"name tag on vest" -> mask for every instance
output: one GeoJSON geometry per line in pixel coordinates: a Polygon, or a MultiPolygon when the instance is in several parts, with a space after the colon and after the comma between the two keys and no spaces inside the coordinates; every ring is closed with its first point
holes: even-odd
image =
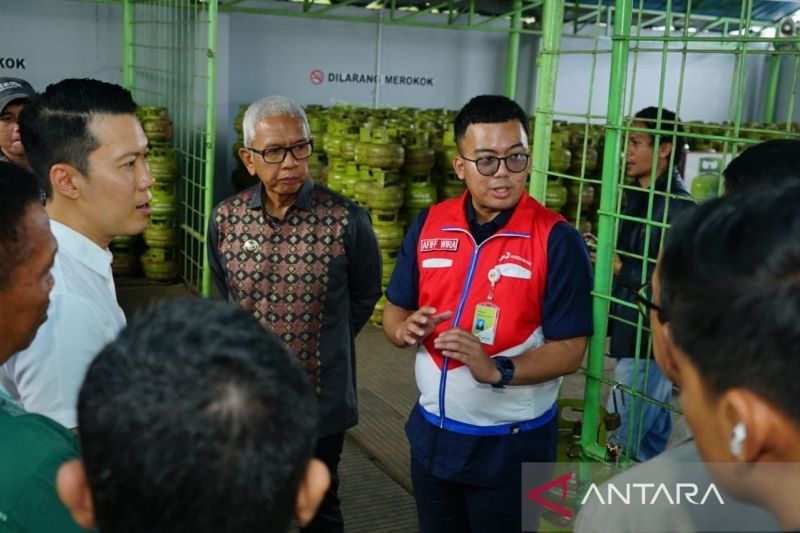
{"type": "Polygon", "coordinates": [[[458,238],[442,238],[438,239],[423,239],[419,241],[419,252],[428,252],[441,251],[456,252],[458,248],[459,242],[458,238]]]}

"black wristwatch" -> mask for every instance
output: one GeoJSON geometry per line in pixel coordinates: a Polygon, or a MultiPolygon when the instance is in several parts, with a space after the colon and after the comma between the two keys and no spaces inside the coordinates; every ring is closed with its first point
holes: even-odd
{"type": "Polygon", "coordinates": [[[499,382],[491,385],[494,388],[504,388],[513,379],[515,371],[515,366],[513,361],[511,358],[503,356],[497,356],[493,358],[498,370],[501,374],[501,378],[499,382]]]}

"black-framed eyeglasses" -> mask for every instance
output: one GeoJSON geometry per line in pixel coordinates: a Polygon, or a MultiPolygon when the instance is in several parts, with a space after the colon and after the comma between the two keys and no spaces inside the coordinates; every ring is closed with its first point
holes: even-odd
{"type": "Polygon", "coordinates": [[[289,147],[283,147],[267,148],[262,150],[258,150],[254,148],[247,147],[248,150],[256,154],[260,154],[265,163],[272,164],[282,163],[285,159],[287,153],[290,152],[295,160],[304,160],[310,157],[313,152],[314,138],[309,140],[289,147]]]}
{"type": "Polygon", "coordinates": [[[475,163],[477,169],[480,174],[484,176],[492,176],[498,171],[501,162],[504,162],[509,172],[516,173],[521,172],[526,169],[530,156],[528,153],[520,152],[503,157],[489,156],[480,157],[476,159],[470,159],[463,156],[459,156],[464,160],[475,163]]]}
{"type": "Polygon", "coordinates": [[[652,282],[649,281],[631,289],[634,293],[634,297],[637,307],[640,313],[644,318],[649,320],[651,311],[655,311],[657,314],[662,323],[668,322],[669,318],[666,312],[663,308],[652,301],[652,282]]]}

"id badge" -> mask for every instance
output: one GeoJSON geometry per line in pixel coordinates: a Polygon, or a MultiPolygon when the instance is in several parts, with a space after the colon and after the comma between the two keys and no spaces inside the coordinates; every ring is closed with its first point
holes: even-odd
{"type": "Polygon", "coordinates": [[[498,306],[490,302],[483,302],[476,305],[472,328],[472,334],[478,337],[481,342],[488,345],[493,345],[494,343],[500,310],[498,306]]]}

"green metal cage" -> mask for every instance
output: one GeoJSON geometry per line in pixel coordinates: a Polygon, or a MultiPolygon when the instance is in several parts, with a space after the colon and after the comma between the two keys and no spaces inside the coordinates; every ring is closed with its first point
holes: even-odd
{"type": "MultiPolygon", "coordinates": [[[[664,11],[648,10],[642,0],[617,0],[613,6],[581,4],[581,14],[565,24],[567,6],[561,1],[548,1],[544,7],[535,119],[532,194],[550,204],[560,200],[553,191],[557,182],[566,181],[577,198],[569,204],[565,217],[580,228],[585,208],[581,203],[593,197],[597,238],[593,312],[595,335],[591,338],[587,362],[583,428],[580,443],[585,459],[608,460],[605,442],[596,442],[604,404],[603,384],[619,386],[605,371],[608,323],[624,322],[636,329],[637,339],[648,332],[648,322],[642,313],[634,321],[608,311],[614,302],[620,308],[636,309],[634,303],[613,297],[615,256],[640,263],[641,282],[646,283],[656,259],[649,254],[627,254],[616,244],[620,224],[624,219],[642,225],[647,251],[652,228],[661,228],[659,248],[670,223],[668,206],[662,217],[654,217],[653,200],[660,196],[674,201],[676,195],[655,190],[655,170],[646,189],[625,177],[624,153],[631,133],[646,132],[652,136],[655,148],[670,139],[676,127],[684,130],[689,146],[704,150],[713,149],[724,163],[751,144],[775,138],[798,137],[794,107],[800,70],[800,42],[792,28],[789,33],[774,20],[755,20],[752,0],[741,2],[738,16],[711,16],[694,13],[692,2],[666,2],[664,11]],[[727,103],[726,119],[716,124],[665,120],[659,115],[653,124],[633,124],[634,102],[641,99],[641,81],[636,75],[644,63],[658,65],[656,90],[647,95],[650,105],[674,110],[678,118],[689,97],[721,100],[727,103]],[[587,100],[584,114],[559,110],[554,104],[559,77],[559,62],[571,55],[583,55],[593,67],[586,75],[587,100]],[[730,59],[730,88],[724,93],[689,95],[687,89],[687,59],[696,54],[709,54],[730,59]],[[576,123],[576,141],[571,144],[580,162],[565,172],[552,170],[551,139],[557,135],[559,119],[576,123]],[[754,59],[767,64],[766,84],[758,88],[763,95],[762,123],[756,123],[752,108],[747,119],[745,104],[759,97],[747,72],[754,59]],[[625,193],[639,190],[648,195],[647,215],[640,217],[626,216],[623,205],[625,193]],[[578,23],[589,25],[581,34],[585,45],[566,49],[561,45],[563,36],[576,31],[578,23]],[[587,172],[586,162],[599,155],[603,162],[595,172],[587,172]],[[591,132],[602,131],[602,148],[598,155],[590,152],[599,148],[591,132]],[[776,116],[779,91],[787,102],[781,116],[776,116]],[[608,56],[609,72],[598,71],[601,57],[608,56]],[[787,83],[779,84],[782,74],[787,83]]],[[[658,402],[644,394],[642,389],[620,386],[638,402],[630,416],[642,418],[644,401],[657,404],[659,408],[680,412],[676,407],[658,402]]],[[[644,350],[637,341],[633,364],[644,369],[645,381],[653,367],[649,343],[644,350]]],[[[625,436],[625,456],[635,457],[632,447],[641,436],[630,433],[625,436]]],[[[669,161],[668,178],[681,155],[673,148],[669,161]]],[[[724,186],[718,175],[713,194],[721,194],[724,186]]],[[[718,174],[724,165],[715,167],[718,174]]]]}
{"type": "Polygon", "coordinates": [[[181,236],[179,250],[179,267],[182,278],[189,288],[208,297],[210,293],[210,276],[205,240],[207,218],[213,206],[213,173],[215,153],[215,110],[217,1],[213,0],[193,2],[177,0],[134,1],[123,0],[123,84],[131,90],[138,104],[167,107],[174,125],[174,145],[180,157],[181,175],[179,183],[181,204],[180,215],[181,236]]]}

